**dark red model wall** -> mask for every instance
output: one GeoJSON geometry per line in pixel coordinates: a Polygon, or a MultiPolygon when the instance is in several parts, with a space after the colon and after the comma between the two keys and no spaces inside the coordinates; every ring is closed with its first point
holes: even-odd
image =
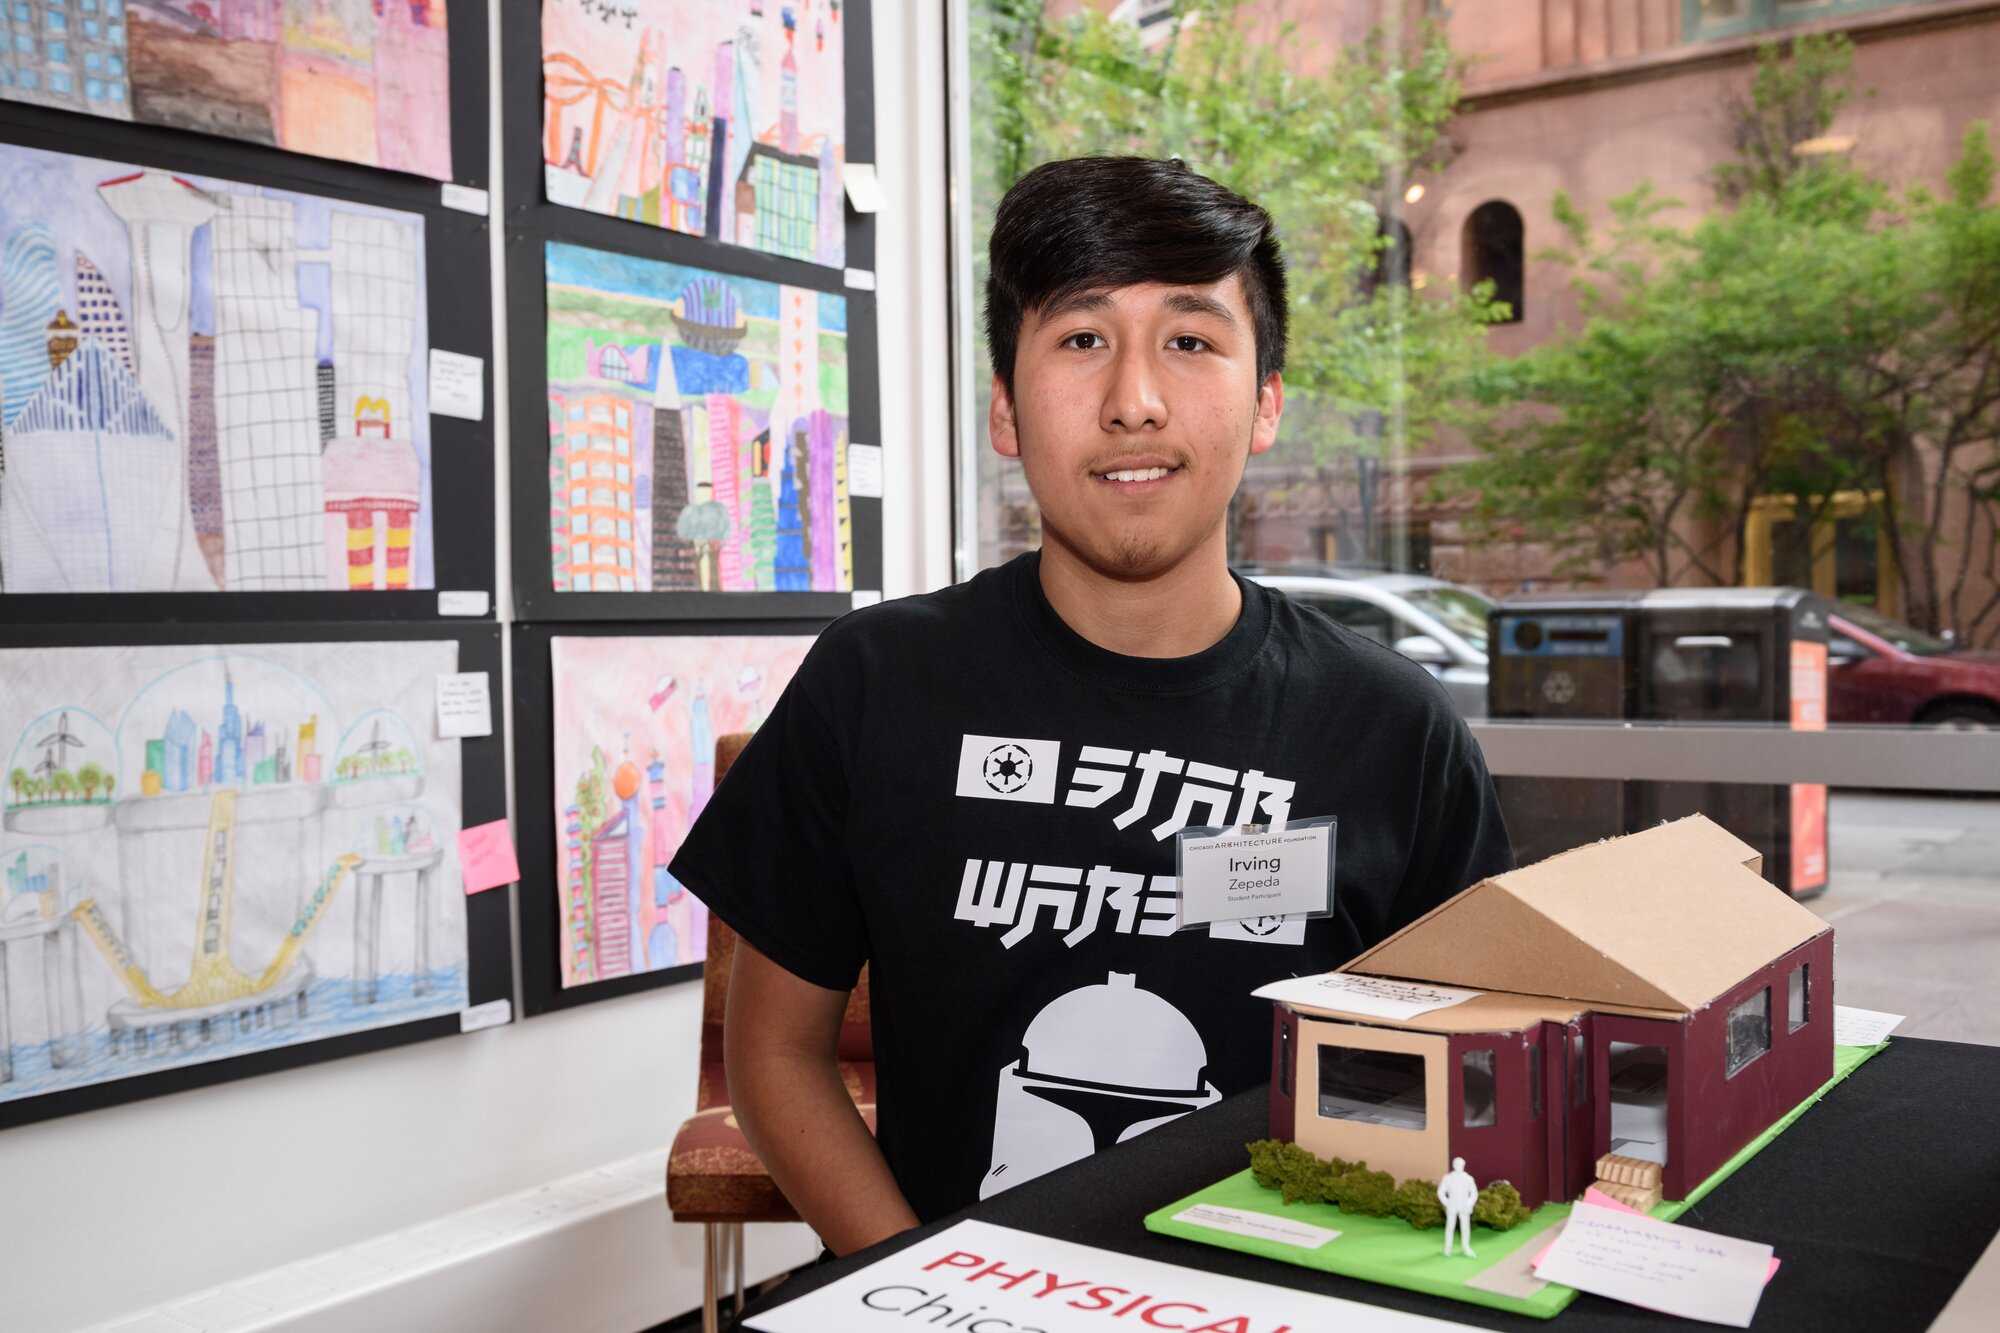
{"type": "Polygon", "coordinates": [[[1269,1137],[1289,1142],[1296,1138],[1296,1130],[1298,1015],[1285,1005],[1273,1003],[1272,1060],[1269,1089],[1269,1137]]]}
{"type": "MultiPolygon", "coordinates": [[[[1665,1174],[1666,1197],[1682,1198],[1787,1112],[1811,1095],[1833,1075],[1833,934],[1829,931],[1785,954],[1687,1020],[1684,1047],[1669,1073],[1669,1160],[1665,1174]],[[1734,1077],[1725,1077],[1728,1015],[1731,1008],[1763,986],[1771,989],[1771,1049],[1739,1070],[1734,1077]],[[1787,1031],[1787,982],[1790,971],[1802,961],[1809,966],[1807,1021],[1798,1031],[1787,1031]]],[[[1608,1097],[1600,1110],[1600,1142],[1608,1142],[1608,1097]]]]}
{"type": "Polygon", "coordinates": [[[1537,1033],[1458,1033],[1448,1037],[1447,1106],[1451,1155],[1465,1158],[1466,1169],[1481,1186],[1500,1179],[1510,1181],[1531,1208],[1546,1200],[1548,1171],[1547,1103],[1537,1109],[1531,1089],[1529,1047],[1540,1042],[1537,1033]],[[1478,1050],[1493,1050],[1495,1057],[1496,1101],[1495,1124],[1469,1128],[1465,1123],[1465,1053],[1478,1050]]]}

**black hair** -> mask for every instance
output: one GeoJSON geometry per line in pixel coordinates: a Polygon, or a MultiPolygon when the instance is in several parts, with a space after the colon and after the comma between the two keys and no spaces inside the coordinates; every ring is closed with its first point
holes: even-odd
{"type": "Polygon", "coordinates": [[[1288,326],[1285,267],[1272,219],[1264,209],[1174,159],[1100,156],[1053,161],[1033,169],[1010,188],[998,207],[989,247],[986,324],[993,369],[1011,394],[1019,330],[1027,314],[1082,293],[1148,283],[1199,286],[1239,275],[1254,324],[1258,384],[1284,366],[1288,326]]]}

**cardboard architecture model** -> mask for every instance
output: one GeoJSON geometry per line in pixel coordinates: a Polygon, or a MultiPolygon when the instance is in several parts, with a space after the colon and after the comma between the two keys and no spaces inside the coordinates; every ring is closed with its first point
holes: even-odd
{"type": "Polygon", "coordinates": [[[1314,978],[1280,984],[1275,1020],[1269,1132],[1324,1157],[1358,1159],[1401,1178],[1438,1179],[1460,1155],[1476,1181],[1510,1180],[1528,1205],[1575,1199],[1600,1176],[1680,1199],[1832,1076],[1833,931],[1761,877],[1759,855],[1702,815],[1565,853],[1476,884],[1343,966],[1330,980],[1350,974],[1468,988],[1481,993],[1402,1019],[1297,1001],[1314,978]]]}

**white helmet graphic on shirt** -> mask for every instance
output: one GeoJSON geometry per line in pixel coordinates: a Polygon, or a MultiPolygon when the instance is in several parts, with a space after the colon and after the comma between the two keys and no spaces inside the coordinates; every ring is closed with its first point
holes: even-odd
{"type": "Polygon", "coordinates": [[[1206,1078],[1208,1059],[1200,1033],[1180,1011],[1160,995],[1136,987],[1134,974],[1111,972],[1105,983],[1082,986],[1055,998],[1038,1013],[1025,1030],[1020,1058],[1000,1069],[991,1167],[980,1183],[982,1199],[1219,1100],[1222,1094],[1206,1078]]]}

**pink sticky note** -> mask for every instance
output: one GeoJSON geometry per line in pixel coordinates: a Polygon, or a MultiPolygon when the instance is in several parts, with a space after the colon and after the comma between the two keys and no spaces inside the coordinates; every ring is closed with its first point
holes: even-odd
{"type": "MultiPolygon", "coordinates": [[[[1594,1185],[1587,1188],[1583,1197],[1585,1202],[1622,1213],[1636,1214],[1640,1211],[1598,1190],[1594,1185]]],[[[1557,1229],[1530,1261],[1530,1269],[1538,1267],[1554,1245],[1561,1229],[1557,1229]]],[[[1781,1261],[1774,1256],[1770,1261],[1765,1280],[1766,1284],[1778,1271],[1781,1261]]]]}
{"type": "Polygon", "coordinates": [[[458,836],[462,877],[467,895],[518,881],[520,873],[509,821],[504,819],[462,829],[458,836]]]}

